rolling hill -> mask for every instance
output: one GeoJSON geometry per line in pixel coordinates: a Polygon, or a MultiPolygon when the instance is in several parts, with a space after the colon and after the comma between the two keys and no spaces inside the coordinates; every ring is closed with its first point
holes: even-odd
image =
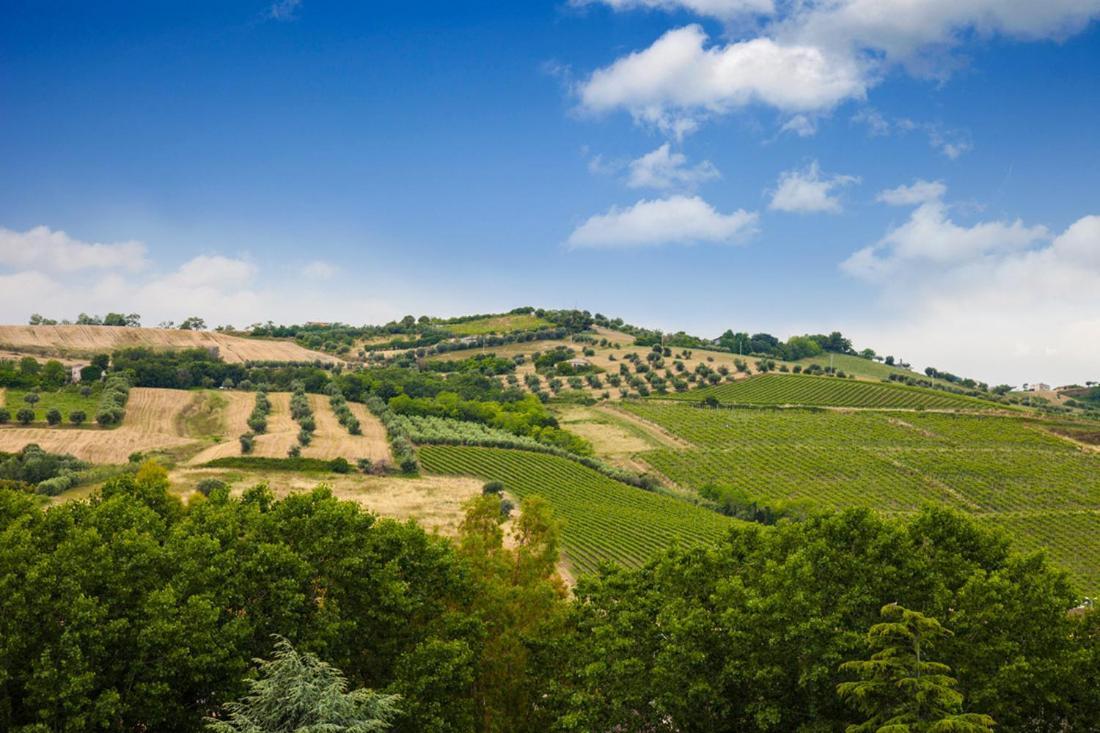
{"type": "Polygon", "coordinates": [[[246,338],[218,332],[152,328],[135,328],[116,326],[59,325],[55,326],[7,326],[0,326],[0,350],[46,357],[89,358],[94,355],[128,347],[144,347],[169,350],[195,349],[216,349],[219,356],[229,363],[239,363],[248,361],[333,362],[339,361],[331,355],[306,349],[291,341],[246,338]]]}

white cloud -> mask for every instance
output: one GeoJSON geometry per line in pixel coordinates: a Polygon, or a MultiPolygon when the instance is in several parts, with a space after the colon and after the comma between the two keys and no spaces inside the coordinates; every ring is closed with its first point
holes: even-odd
{"type": "Polygon", "coordinates": [[[183,264],[180,268],[162,281],[166,285],[185,288],[239,288],[249,284],[256,272],[256,267],[247,261],[216,255],[199,255],[183,264]]]}
{"type": "Polygon", "coordinates": [[[668,11],[685,10],[703,16],[707,16],[723,19],[731,19],[749,15],[772,15],[775,11],[774,0],[570,0],[573,6],[585,6],[595,4],[604,4],[616,11],[624,11],[640,9],[651,9],[668,11]]]}
{"type": "Polygon", "coordinates": [[[316,260],[307,264],[302,270],[303,275],[308,278],[314,280],[329,280],[337,274],[337,269],[329,263],[321,260],[316,260]]]}
{"type": "Polygon", "coordinates": [[[930,268],[907,268],[880,282],[886,318],[855,328],[854,335],[862,342],[893,353],[919,354],[926,364],[996,383],[1018,384],[1039,381],[1063,384],[1097,378],[1100,361],[1100,224],[1100,215],[1081,217],[1053,240],[1045,237],[1040,245],[1019,249],[1018,243],[977,253],[962,242],[961,250],[970,252],[970,257],[939,263],[930,268]]]}
{"type": "Polygon", "coordinates": [[[623,248],[704,242],[715,243],[732,243],[741,240],[755,229],[757,214],[741,210],[724,215],[698,196],[672,196],[664,199],[642,200],[627,208],[612,207],[607,213],[593,216],[575,230],[567,241],[572,247],[607,248],[623,248]]]}
{"type": "MultiPolygon", "coordinates": [[[[923,269],[951,266],[986,257],[1021,251],[1050,238],[1048,230],[1042,226],[1026,226],[1021,220],[980,222],[968,227],[957,224],[948,217],[948,206],[937,198],[921,202],[904,224],[892,230],[876,244],[857,251],[842,264],[842,268],[851,275],[873,281],[879,281],[894,276],[902,269],[911,273],[923,269]]],[[[888,197],[901,200],[907,197],[915,199],[920,195],[943,194],[942,188],[936,189],[936,184],[920,182],[912,187],[903,187],[887,192],[888,197]]]]}
{"type": "Polygon", "coordinates": [[[903,185],[880,192],[876,198],[877,201],[891,205],[902,206],[909,206],[942,199],[946,192],[946,186],[940,181],[928,181],[919,179],[910,185],[903,185]]]}
{"type": "MultiPolygon", "coordinates": [[[[707,46],[708,36],[698,24],[670,30],[645,49],[635,51],[594,72],[576,87],[582,110],[597,113],[626,109],[636,121],[680,137],[697,128],[704,120],[758,103],[792,114],[828,111],[844,101],[863,98],[894,66],[902,65],[917,75],[945,77],[963,62],[951,50],[969,40],[1003,36],[1022,40],[1059,39],[1081,30],[1100,13],[1100,0],[794,0],[779,5],[779,12],[764,0],[577,0],[574,5],[600,1],[618,10],[641,8],[678,9],[725,20],[744,15],[766,18],[756,37],[707,46]]],[[[933,125],[923,127],[932,146],[953,160],[970,148],[967,138],[933,125]]],[[[888,122],[879,115],[866,119],[882,135],[888,122]]],[[[809,126],[796,122],[788,129],[808,135],[809,126]]]]}
{"type": "Polygon", "coordinates": [[[671,144],[667,143],[631,162],[628,168],[627,186],[634,188],[675,189],[675,188],[690,189],[702,183],[719,178],[720,174],[715,166],[709,161],[704,161],[694,166],[689,166],[685,154],[671,151],[671,144]]]}
{"type": "Polygon", "coordinates": [[[816,124],[813,119],[805,115],[796,115],[782,125],[781,132],[791,132],[801,137],[811,137],[816,134],[817,128],[816,124]]]}
{"type": "Polygon", "coordinates": [[[296,20],[298,11],[302,0],[277,0],[269,6],[267,13],[267,17],[272,20],[281,21],[287,21],[296,20]]]}
{"type": "Polygon", "coordinates": [[[797,213],[827,212],[834,213],[841,211],[842,207],[839,197],[833,194],[838,188],[858,182],[859,178],[847,175],[823,176],[816,161],[804,169],[788,171],[780,175],[777,188],[768,207],[773,210],[797,213]]]}
{"type": "Polygon", "coordinates": [[[70,272],[82,270],[99,270],[119,269],[135,272],[147,266],[145,244],[135,241],[129,241],[109,244],[84,242],[73,238],[63,231],[53,230],[46,226],[38,226],[21,233],[0,226],[0,266],[39,269],[52,272],[70,272]]]}
{"type": "Polygon", "coordinates": [[[784,45],[765,37],[706,48],[708,36],[700,26],[693,25],[668,31],[648,48],[623,57],[590,75],[578,88],[582,109],[597,114],[619,109],[628,110],[635,119],[680,136],[692,130],[703,118],[760,102],[792,113],[827,109],[846,99],[862,97],[866,86],[859,66],[852,57],[831,58],[819,48],[802,45],[784,45]]]}
{"type": "Polygon", "coordinates": [[[859,50],[868,49],[884,54],[887,60],[906,64],[917,70],[946,72],[933,56],[943,57],[942,51],[960,44],[971,36],[988,37],[1000,35],[1023,40],[1034,40],[1064,37],[1079,30],[1100,13],[1100,0],[1053,0],[1046,2],[1027,0],[823,0],[799,4],[775,31],[778,37],[830,48],[844,47],[859,50]]]}

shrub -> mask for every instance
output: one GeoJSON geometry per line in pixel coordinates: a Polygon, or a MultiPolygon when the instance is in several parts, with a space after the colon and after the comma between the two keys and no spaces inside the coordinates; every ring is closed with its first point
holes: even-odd
{"type": "Polygon", "coordinates": [[[254,435],[251,433],[244,433],[239,438],[240,446],[242,455],[251,453],[254,447],[254,435]]]}
{"type": "Polygon", "coordinates": [[[208,496],[215,490],[227,489],[228,485],[224,482],[218,479],[211,478],[207,478],[202,480],[196,485],[195,490],[204,496],[208,496]]]}
{"type": "Polygon", "coordinates": [[[358,470],[365,474],[369,474],[373,468],[373,464],[370,458],[359,458],[356,464],[358,470]]]}
{"type": "Polygon", "coordinates": [[[299,445],[294,445],[288,450],[287,454],[289,458],[294,459],[300,458],[301,454],[301,449],[299,445]]]}
{"type": "Polygon", "coordinates": [[[81,410],[73,410],[69,415],[69,421],[74,425],[78,426],[82,424],[86,421],[86,413],[81,410]]]}
{"type": "Polygon", "coordinates": [[[34,421],[35,415],[34,411],[28,408],[22,408],[16,413],[16,418],[20,424],[27,425],[34,421]]]}
{"type": "Polygon", "coordinates": [[[329,465],[331,470],[336,473],[343,474],[348,474],[351,470],[351,465],[344,457],[338,457],[331,460],[329,465]]]}
{"type": "Polygon", "coordinates": [[[59,425],[62,421],[62,414],[58,408],[50,408],[46,414],[46,419],[49,425],[54,426],[59,425]]]}
{"type": "Polygon", "coordinates": [[[500,495],[504,490],[504,486],[502,482],[498,481],[491,481],[484,484],[481,492],[485,495],[500,495]]]}
{"type": "Polygon", "coordinates": [[[0,424],[5,424],[11,421],[11,415],[10,411],[4,408],[0,408],[0,424]]]}

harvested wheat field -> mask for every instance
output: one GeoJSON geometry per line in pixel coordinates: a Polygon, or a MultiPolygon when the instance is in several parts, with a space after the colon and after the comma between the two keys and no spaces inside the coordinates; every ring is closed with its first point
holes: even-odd
{"type": "Polygon", "coordinates": [[[455,535],[463,514],[462,503],[480,494],[483,481],[469,478],[439,476],[412,478],[355,474],[315,476],[273,471],[267,472],[188,467],[171,471],[170,478],[174,490],[189,493],[202,479],[215,478],[231,484],[235,494],[263,482],[278,496],[309,491],[321,484],[328,486],[338,498],[353,501],[380,515],[401,520],[414,519],[427,529],[455,535]]]}
{"type": "Polygon", "coordinates": [[[193,443],[195,439],[185,434],[182,418],[184,412],[196,401],[205,399],[205,393],[165,389],[134,388],[130,392],[123,424],[115,429],[59,427],[54,428],[7,426],[0,427],[0,451],[11,452],[21,450],[26,444],[35,443],[48,452],[65,453],[93,463],[125,463],[132,453],[181,447],[193,443]]]}
{"type": "Polygon", "coordinates": [[[390,460],[389,448],[385,431],[379,420],[367,411],[364,405],[349,403],[350,409],[361,422],[362,435],[351,435],[338,421],[326,397],[314,394],[309,396],[317,428],[310,446],[303,450],[303,455],[311,458],[328,459],[343,457],[353,462],[360,458],[368,458],[373,461],[390,460]]]}
{"type": "Polygon", "coordinates": [[[263,361],[336,362],[336,358],[330,355],[306,349],[290,341],[245,338],[216,332],[172,329],[71,325],[49,326],[9,326],[0,326],[0,350],[25,354],[74,358],[87,357],[125,347],[145,347],[170,350],[195,348],[216,349],[219,356],[227,362],[263,361]]]}
{"type": "Polygon", "coordinates": [[[221,430],[224,440],[203,450],[188,462],[196,465],[219,458],[240,455],[239,442],[236,437],[248,431],[247,421],[255,405],[255,393],[239,391],[221,390],[216,393],[226,403],[221,414],[221,430]]]}

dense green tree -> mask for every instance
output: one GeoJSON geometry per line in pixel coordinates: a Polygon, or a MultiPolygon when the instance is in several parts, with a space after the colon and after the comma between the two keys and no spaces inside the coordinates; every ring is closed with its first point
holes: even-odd
{"type": "Polygon", "coordinates": [[[889,604],[880,609],[884,621],[871,626],[866,639],[872,652],[870,659],[846,662],[839,668],[858,677],[857,681],[842,682],[837,687],[840,697],[851,702],[867,718],[863,723],[847,726],[847,733],[990,733],[995,722],[988,715],[962,712],[963,696],[956,688],[959,682],[950,676],[950,666],[929,659],[937,642],[951,635],[936,619],[895,604],[889,604]]]}
{"type": "Polygon", "coordinates": [[[399,696],[382,694],[366,689],[348,690],[347,680],[339,670],[309,653],[299,654],[285,638],[276,641],[273,659],[260,662],[257,678],[248,682],[248,691],[240,701],[225,704],[223,719],[212,719],[207,727],[213,733],[304,733],[308,731],[331,733],[375,733],[389,730],[399,711],[399,696]]]}

